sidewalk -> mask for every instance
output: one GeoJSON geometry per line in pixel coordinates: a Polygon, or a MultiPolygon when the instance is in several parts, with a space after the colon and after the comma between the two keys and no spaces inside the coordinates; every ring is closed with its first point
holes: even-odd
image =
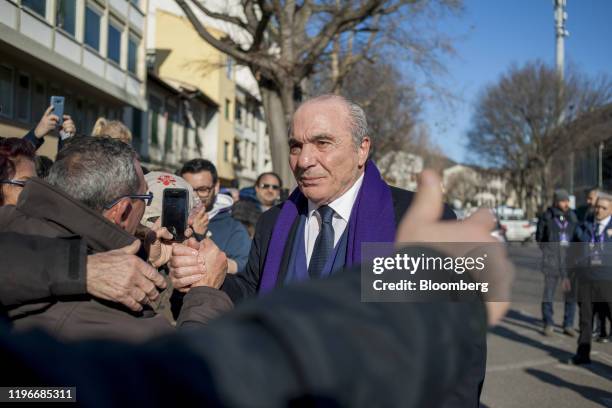
{"type": "MultiPolygon", "coordinates": [[[[576,339],[564,336],[558,326],[554,337],[544,337],[541,333],[540,306],[535,304],[515,304],[510,312],[500,325],[490,332],[488,342],[487,376],[481,401],[483,407],[497,408],[552,407],[558,408],[605,407],[612,408],[612,343],[601,344],[593,342],[592,365],[577,367],[562,363],[573,355],[576,349],[576,339]]],[[[560,319],[562,315],[562,305],[558,303],[555,307],[555,318],[560,319]]]]}

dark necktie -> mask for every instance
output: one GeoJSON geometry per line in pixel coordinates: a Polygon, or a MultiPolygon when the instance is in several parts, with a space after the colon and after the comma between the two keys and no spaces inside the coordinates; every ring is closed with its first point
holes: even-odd
{"type": "Polygon", "coordinates": [[[325,205],[316,210],[319,212],[322,221],[319,233],[317,237],[311,257],[308,270],[309,276],[315,278],[320,277],[327,261],[332,253],[334,244],[334,232],[332,222],[334,211],[331,207],[325,205]]]}

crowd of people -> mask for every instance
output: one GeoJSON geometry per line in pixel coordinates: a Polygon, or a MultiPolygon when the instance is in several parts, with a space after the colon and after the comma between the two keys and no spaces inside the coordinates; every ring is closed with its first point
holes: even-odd
{"type": "Polygon", "coordinates": [[[593,188],[587,193],[586,204],[573,211],[570,207],[570,197],[567,191],[560,189],[555,192],[552,205],[540,216],[536,233],[536,239],[539,243],[543,253],[542,268],[544,275],[544,289],[542,307],[543,333],[546,337],[554,334],[553,302],[558,287],[562,288],[564,300],[563,331],[565,335],[578,338],[577,352],[570,362],[578,365],[591,363],[590,355],[592,338],[601,343],[609,343],[610,339],[607,324],[611,322],[612,300],[612,281],[610,277],[612,243],[612,193],[593,188]],[[579,333],[573,328],[577,305],[579,305],[579,333]]]}
{"type": "MultiPolygon", "coordinates": [[[[492,242],[493,218],[486,210],[459,224],[450,208],[443,204],[439,178],[432,172],[423,172],[418,194],[387,185],[370,156],[372,141],[361,107],[338,95],[324,95],[304,102],[294,114],[289,139],[289,161],[298,187],[281,203],[282,178],[272,172],[262,173],[253,186],[234,193],[222,190],[214,163],[204,159],[188,160],[177,173],[144,169],[130,143],[132,134],[121,122],[99,120],[91,137],[78,137],[70,115],[64,115],[61,127],[51,108],[24,138],[0,139],[0,242],[3,268],[0,274],[0,325],[4,314],[9,330],[0,330],[0,359],[15,368],[12,384],[68,384],[82,387],[81,401],[94,405],[131,401],[159,405],[197,400],[222,405],[285,406],[293,403],[360,406],[379,405],[477,407],[486,369],[486,327],[500,320],[508,304],[479,302],[422,304],[361,303],[359,285],[362,242],[414,243],[400,251],[437,253],[425,243],[439,241],[492,242]],[[189,213],[185,239],[179,242],[162,224],[162,196],[165,188],[187,189],[189,213]],[[59,130],[61,142],[54,163],[40,162],[36,152],[48,134],[59,130]]],[[[503,253],[491,261],[500,269],[511,269],[503,253]]]]}

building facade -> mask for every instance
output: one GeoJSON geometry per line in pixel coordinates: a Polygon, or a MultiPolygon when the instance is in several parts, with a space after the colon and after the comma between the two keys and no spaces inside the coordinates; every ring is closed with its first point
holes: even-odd
{"type": "MultiPolygon", "coordinates": [[[[194,112],[194,117],[202,118],[200,125],[202,129],[200,142],[202,146],[200,157],[209,159],[216,165],[221,183],[229,186],[235,178],[233,165],[235,97],[234,71],[226,56],[202,40],[186,18],[160,9],[151,9],[150,21],[155,20],[150,26],[153,31],[148,34],[151,43],[147,45],[150,58],[150,72],[167,84],[171,84],[177,89],[189,90],[202,95],[210,103],[202,114],[194,112]]],[[[178,127],[172,132],[151,126],[149,130],[149,142],[152,161],[161,161],[167,166],[175,168],[180,166],[181,159],[179,153],[182,128],[178,127]],[[159,144],[163,145],[164,149],[158,149],[159,144]]],[[[173,107],[163,113],[172,122],[180,122],[184,120],[183,107],[173,107]]],[[[149,94],[149,101],[152,106],[150,110],[155,113],[153,106],[159,106],[163,101],[156,102],[155,94],[149,94]]],[[[220,36],[221,32],[214,32],[220,36]]]]}
{"type": "MultiPolygon", "coordinates": [[[[79,134],[90,134],[96,119],[100,116],[123,121],[131,128],[136,144],[141,143],[141,136],[146,125],[143,113],[146,109],[146,75],[144,41],[146,30],[146,0],[22,0],[18,1],[0,0],[0,135],[7,137],[21,137],[38,122],[49,104],[50,95],[65,96],[65,112],[73,117],[79,134]]],[[[57,149],[57,139],[48,138],[39,153],[54,157],[57,149]]]]}
{"type": "MultiPolygon", "coordinates": [[[[205,118],[206,123],[202,123],[200,142],[202,146],[200,150],[201,157],[211,160],[216,165],[222,185],[240,187],[252,185],[259,173],[272,170],[269,141],[267,134],[262,104],[258,95],[257,83],[247,68],[236,66],[233,60],[204,41],[198,34],[173,0],[150,0],[147,16],[148,22],[147,52],[151,57],[150,71],[159,79],[178,88],[184,88],[199,92],[209,103],[202,107],[207,114],[193,116],[205,118]]],[[[177,167],[179,157],[168,150],[164,153],[156,152],[153,134],[154,128],[150,127],[149,141],[152,162],[156,158],[170,167],[177,167]]],[[[222,31],[223,26],[208,25],[209,21],[204,19],[210,32],[219,38],[227,34],[222,31]]],[[[165,138],[165,132],[159,126],[155,137],[158,141],[165,138]]],[[[160,105],[153,103],[151,92],[148,98],[151,106],[160,105]]]]}
{"type": "Polygon", "coordinates": [[[265,172],[272,171],[269,137],[266,130],[266,125],[263,108],[260,100],[251,92],[238,84],[236,91],[236,99],[235,104],[236,110],[234,118],[235,129],[234,149],[234,165],[237,188],[253,186],[259,174],[265,172]]]}

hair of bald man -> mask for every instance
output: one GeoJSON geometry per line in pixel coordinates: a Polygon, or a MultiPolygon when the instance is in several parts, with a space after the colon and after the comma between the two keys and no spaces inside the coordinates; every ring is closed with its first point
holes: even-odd
{"type": "MultiPolygon", "coordinates": [[[[318,102],[331,101],[335,101],[339,102],[347,109],[351,135],[356,149],[362,142],[366,136],[372,139],[369,133],[367,119],[364,110],[358,104],[343,96],[334,94],[323,94],[307,100],[301,103],[296,110],[307,104],[318,102]]],[[[292,133],[292,123],[291,123],[288,130],[289,137],[292,133]]]]}

